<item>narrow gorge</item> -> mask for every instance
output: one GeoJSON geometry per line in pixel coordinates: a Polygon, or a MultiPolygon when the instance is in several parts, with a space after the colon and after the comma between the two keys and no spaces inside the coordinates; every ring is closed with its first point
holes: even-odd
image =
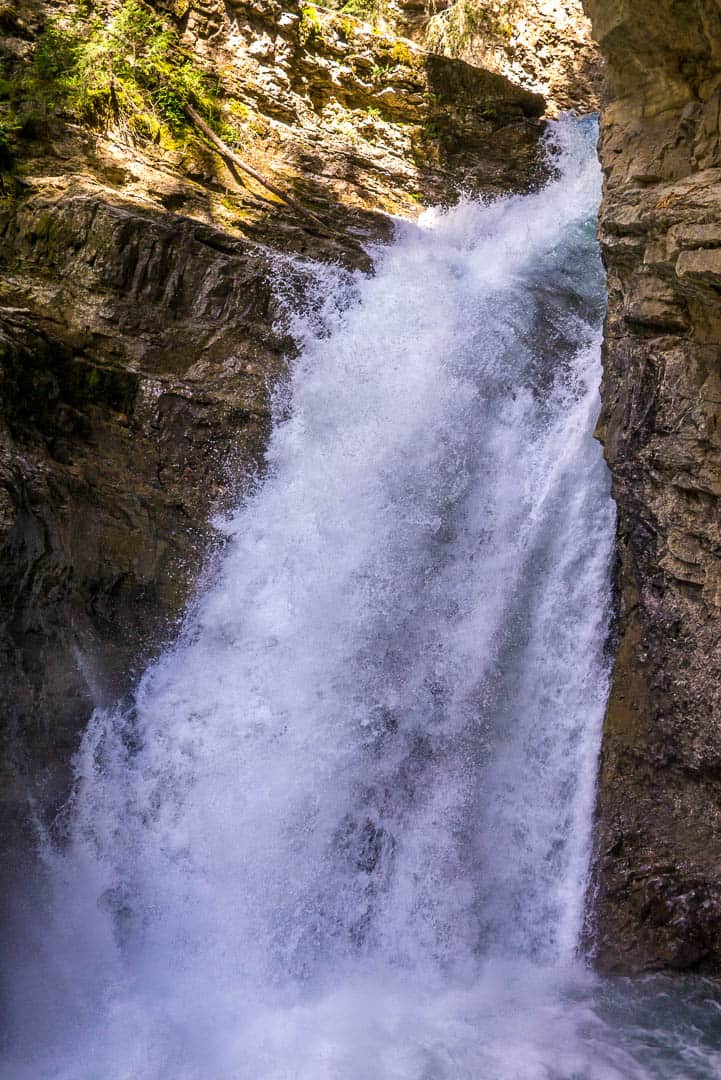
{"type": "Polygon", "coordinates": [[[718,789],[719,715],[721,680],[719,641],[719,378],[721,259],[721,130],[721,11],[717,3],[664,4],[647,11],[642,5],[588,1],[594,29],[608,62],[608,95],[600,149],[607,181],[601,215],[601,239],[608,276],[609,310],[605,330],[603,408],[598,429],[614,479],[614,493],[619,509],[619,652],[606,726],[600,785],[596,942],[601,963],[622,970],[660,968],[718,971],[721,963],[721,842],[718,789]]]}
{"type": "Polygon", "coordinates": [[[2,693],[3,1025],[0,1074],[11,1080],[282,1080],[462,1080],[710,1078],[721,1072],[721,876],[718,781],[718,369],[721,298],[721,7],[716,0],[654,5],[613,0],[473,0],[279,5],[275,0],[113,0],[106,5],[11,0],[0,8],[0,686],[2,693]]]}

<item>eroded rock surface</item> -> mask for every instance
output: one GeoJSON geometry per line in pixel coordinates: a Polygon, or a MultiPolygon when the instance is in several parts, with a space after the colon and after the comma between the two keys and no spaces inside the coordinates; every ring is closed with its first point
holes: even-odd
{"type": "MultiPolygon", "coordinates": [[[[414,215],[426,204],[453,199],[461,188],[493,194],[536,182],[543,100],[493,74],[444,58],[348,17],[306,5],[286,8],[272,0],[205,1],[161,7],[200,66],[220,82],[222,107],[235,117],[242,157],[321,220],[306,219],[223,162],[202,140],[177,145],[129,136],[127,126],[93,129],[63,117],[18,143],[20,158],[0,193],[0,695],[2,701],[0,823],[6,836],[28,821],[28,795],[52,810],[68,791],[70,758],[93,707],[121,698],[149,658],[172,635],[207,555],[221,542],[209,518],[239,497],[260,471],[271,420],[270,396],[294,349],[278,321],[283,299],[301,295],[304,275],[293,258],[309,256],[369,272],[366,242],[390,237],[393,225],[383,211],[414,215]]],[[[21,0],[2,9],[5,72],[17,73],[30,56],[49,15],[62,20],[70,10],[58,3],[43,9],[21,0]]]]}
{"type": "Polygon", "coordinates": [[[603,410],[599,426],[618,502],[620,645],[605,731],[599,793],[594,931],[599,965],[622,970],[653,968],[717,970],[721,969],[721,228],[721,6],[716,0],[640,3],[629,0],[584,0],[608,66],[609,100],[603,114],[601,153],[606,179],[600,234],[608,272],[609,302],[604,351],[603,410]]]}
{"type": "Polygon", "coordinates": [[[592,36],[590,20],[584,12],[581,0],[496,0],[480,3],[475,0],[441,0],[431,5],[418,4],[418,0],[397,0],[402,14],[415,37],[447,53],[506,76],[515,83],[543,96],[546,101],[548,116],[554,116],[566,110],[585,112],[598,109],[603,72],[602,58],[592,36]]]}
{"type": "Polygon", "coordinates": [[[52,800],[66,787],[68,761],[89,711],[126,691],[142,662],[167,635],[182,610],[214,532],[206,522],[211,508],[227,504],[241,471],[260,464],[270,422],[267,380],[283,370],[289,343],[273,331],[275,270],[262,253],[195,222],[154,216],[85,193],[52,201],[39,197],[26,201],[5,225],[4,242],[14,255],[5,277],[0,337],[2,421],[0,428],[0,576],[3,799],[22,816],[29,787],[52,800]]]}

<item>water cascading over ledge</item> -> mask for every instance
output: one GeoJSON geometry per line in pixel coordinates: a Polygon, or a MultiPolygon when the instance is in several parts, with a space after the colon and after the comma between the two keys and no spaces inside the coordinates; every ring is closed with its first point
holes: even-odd
{"type": "MultiPolygon", "coordinates": [[[[594,237],[600,185],[593,124],[555,128],[557,178],[539,193],[427,215],[421,226],[404,225],[370,278],[318,270],[318,309],[293,321],[302,348],[271,444],[268,480],[227,524],[230,542],[211,585],[189,614],[180,640],[144,677],[132,707],[96,713],[77,759],[77,786],[64,848],[44,847],[46,874],[14,972],[13,1076],[74,1078],[439,1077],[643,1076],[632,1024],[619,1038],[603,994],[577,955],[584,903],[597,751],[608,679],[605,653],[614,513],[599,446],[594,441],[604,283],[594,237]]],[[[675,1068],[685,1050],[660,1048],[675,1068]]]]}

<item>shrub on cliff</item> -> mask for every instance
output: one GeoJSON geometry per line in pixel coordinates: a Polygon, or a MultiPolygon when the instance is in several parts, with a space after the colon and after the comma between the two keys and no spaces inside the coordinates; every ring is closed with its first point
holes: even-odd
{"type": "Polygon", "coordinates": [[[438,51],[456,57],[471,39],[476,38],[484,39],[489,43],[496,41],[508,41],[513,34],[513,21],[517,14],[518,0],[455,0],[450,5],[430,19],[426,35],[427,44],[438,51]]]}
{"type": "Polygon", "coordinates": [[[96,14],[77,16],[71,20],[50,20],[38,41],[34,53],[17,80],[13,101],[17,115],[27,134],[53,118],[63,117],[102,127],[115,126],[133,139],[182,139],[191,133],[182,102],[191,102],[231,145],[238,136],[232,117],[222,118],[219,103],[219,79],[199,67],[181,48],[176,30],[155,12],[137,0],[127,0],[104,17],[96,14]]]}

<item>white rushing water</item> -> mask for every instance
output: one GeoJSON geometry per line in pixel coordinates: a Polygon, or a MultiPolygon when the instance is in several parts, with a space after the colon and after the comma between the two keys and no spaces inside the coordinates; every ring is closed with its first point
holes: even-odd
{"type": "Polygon", "coordinates": [[[268,479],[227,524],[229,540],[212,582],[189,614],[180,640],[144,676],[132,707],[95,715],[79,753],[67,845],[45,849],[46,882],[35,904],[34,929],[13,977],[16,1001],[7,1077],[72,1080],[486,1080],[663,1075],[615,1035],[598,1002],[602,993],[577,956],[583,913],[596,762],[607,683],[605,656],[614,514],[600,448],[591,436],[597,410],[604,283],[594,239],[600,180],[591,125],[565,123],[556,128],[558,177],[536,194],[426,214],[420,225],[403,225],[371,278],[318,269],[313,310],[293,318],[301,348],[270,448],[268,479]]]}

